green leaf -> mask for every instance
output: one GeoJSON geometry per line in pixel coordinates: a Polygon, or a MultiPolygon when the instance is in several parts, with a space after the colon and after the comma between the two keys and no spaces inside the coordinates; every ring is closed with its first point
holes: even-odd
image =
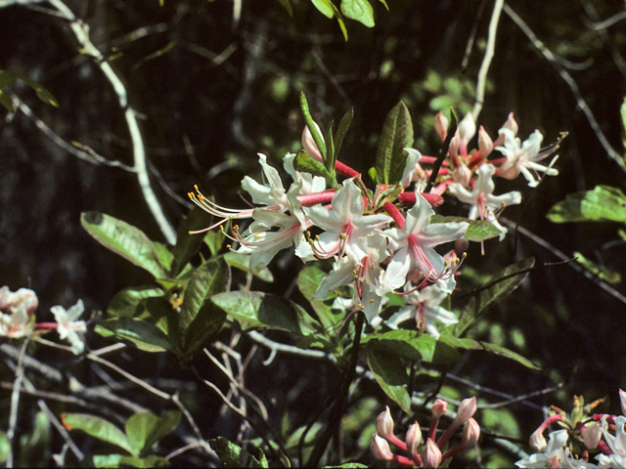
{"type": "Polygon", "coordinates": [[[290,0],[277,0],[285,9],[291,18],[292,16],[293,18],[293,10],[290,0]]]}
{"type": "Polygon", "coordinates": [[[315,176],[324,177],[330,185],[334,185],[334,178],[332,174],[328,172],[325,166],[310,156],[306,152],[305,150],[300,150],[297,154],[293,164],[296,171],[309,173],[315,176]]]}
{"type": "Polygon", "coordinates": [[[9,96],[4,92],[0,89],[0,104],[2,104],[10,113],[14,113],[15,111],[11,100],[9,96]]]}
{"type": "MultiPolygon", "coordinates": [[[[333,314],[331,306],[327,305],[321,300],[316,300],[312,299],[320,284],[327,274],[315,266],[308,266],[300,271],[297,280],[297,285],[299,290],[310,303],[325,330],[332,334],[342,322],[344,318],[344,314],[333,314]]],[[[330,293],[327,299],[332,299],[337,295],[330,293]]]]}
{"type": "Polygon", "coordinates": [[[312,334],[319,331],[319,326],[300,306],[285,298],[261,292],[235,291],[216,295],[211,298],[212,301],[230,315],[241,323],[242,329],[246,330],[257,327],[266,327],[288,331],[300,336],[312,334]]]}
{"type": "Polygon", "coordinates": [[[367,346],[365,349],[365,353],[369,367],[381,389],[407,413],[412,415],[411,406],[411,400],[406,388],[409,382],[409,378],[404,364],[399,356],[382,350],[377,350],[367,346]]]}
{"type": "Polygon", "coordinates": [[[317,10],[330,19],[332,19],[334,15],[334,10],[330,3],[330,0],[311,0],[311,1],[317,10]]]}
{"type": "Polygon", "coordinates": [[[396,184],[400,181],[406,162],[406,158],[404,155],[404,148],[413,146],[413,126],[408,107],[401,101],[388,113],[379,139],[376,157],[376,172],[378,184],[396,184]]]}
{"type": "Polygon", "coordinates": [[[114,318],[125,317],[132,317],[140,315],[143,311],[145,307],[143,300],[156,297],[162,297],[166,294],[162,289],[147,285],[136,287],[129,287],[118,292],[111,301],[107,309],[107,315],[114,318]]]}
{"type": "Polygon", "coordinates": [[[99,322],[95,328],[95,332],[105,337],[114,337],[119,340],[129,342],[140,350],[153,353],[171,350],[171,344],[166,334],[156,325],[141,319],[126,317],[120,317],[116,319],[111,319],[99,322]]]}
{"type": "MultiPolygon", "coordinates": [[[[218,229],[207,232],[204,238],[204,243],[209,247],[212,256],[216,256],[222,248],[223,245],[226,238],[224,231],[218,229]]],[[[230,223],[230,220],[223,225],[225,231],[227,231],[230,223]]]]}
{"type": "Polygon", "coordinates": [[[606,268],[601,267],[596,264],[588,259],[578,252],[574,252],[573,255],[577,257],[576,262],[583,266],[587,270],[602,280],[612,284],[619,284],[621,281],[621,277],[620,273],[606,268]]]}
{"type": "Polygon", "coordinates": [[[136,455],[126,435],[116,426],[106,420],[96,416],[88,414],[76,413],[65,413],[61,415],[64,426],[69,430],[81,430],[92,436],[101,440],[115,445],[127,451],[131,454],[136,455]]]}
{"type": "Polygon", "coordinates": [[[183,332],[189,327],[205,304],[206,300],[213,295],[225,291],[230,281],[229,269],[223,257],[219,257],[208,261],[201,265],[194,273],[191,277],[185,290],[180,315],[180,325],[183,332]]]}
{"type": "Polygon", "coordinates": [[[324,162],[326,162],[327,158],[326,146],[320,134],[317,129],[310,112],[306,96],[302,90],[300,96],[300,104],[303,115],[307,126],[316,144],[324,162]]]}
{"type": "Polygon", "coordinates": [[[125,258],[134,264],[146,270],[156,278],[162,278],[167,276],[165,269],[160,262],[154,244],[142,231],[127,223],[110,216],[97,212],[83,212],[81,216],[81,223],[87,232],[102,245],[125,258]]]}
{"type": "Polygon", "coordinates": [[[385,0],[379,0],[384,6],[387,10],[388,11],[389,11],[389,7],[385,0]]]}
{"type": "Polygon", "coordinates": [[[217,437],[219,438],[209,440],[210,447],[215,451],[225,467],[242,468],[261,468],[264,466],[255,457],[235,444],[222,437],[217,437]]]}
{"type": "Polygon", "coordinates": [[[402,356],[412,360],[420,360],[431,363],[440,364],[450,364],[459,362],[462,358],[460,354],[452,347],[445,343],[439,341],[430,335],[402,329],[380,333],[369,334],[361,340],[373,349],[382,350],[402,356]]]}
{"type": "Polygon", "coordinates": [[[591,191],[585,191],[567,195],[566,199],[553,206],[548,212],[547,217],[550,221],[557,223],[590,221],[603,222],[607,221],[626,222],[626,196],[620,189],[609,186],[599,185],[591,191]]]}
{"type": "Polygon", "coordinates": [[[160,263],[163,267],[166,272],[170,270],[172,263],[174,260],[174,255],[168,246],[162,243],[154,241],[151,243],[153,243],[158,259],[160,263]]]}
{"type": "Polygon", "coordinates": [[[105,455],[95,455],[92,457],[95,467],[104,468],[134,467],[139,468],[168,467],[170,466],[170,462],[166,459],[162,457],[152,455],[145,458],[140,458],[136,456],[127,456],[120,454],[109,454],[105,455]]]}
{"type": "Polygon", "coordinates": [[[92,458],[94,467],[99,468],[118,468],[122,458],[127,457],[121,454],[108,454],[106,455],[93,455],[92,458]]]}
{"type": "Polygon", "coordinates": [[[626,96],[620,110],[622,121],[622,128],[623,144],[624,148],[626,148],[626,96]]]}
{"type": "Polygon", "coordinates": [[[467,338],[458,338],[447,334],[443,334],[439,337],[439,341],[447,344],[452,347],[468,350],[483,350],[515,361],[531,369],[537,370],[540,369],[529,360],[519,354],[499,345],[467,338]]]}
{"type": "Polygon", "coordinates": [[[323,468],[321,469],[331,469],[335,468],[339,469],[340,468],[351,469],[368,468],[369,466],[359,463],[344,463],[344,464],[337,466],[323,466],[323,468]]]}
{"type": "Polygon", "coordinates": [[[516,289],[528,276],[528,272],[524,272],[534,266],[535,259],[532,257],[521,260],[505,268],[499,272],[485,285],[476,294],[464,309],[455,328],[455,336],[462,336],[468,328],[478,320],[491,305],[502,300],[516,289]]]}
{"type": "Polygon", "coordinates": [[[6,460],[9,456],[11,452],[11,447],[8,439],[5,432],[0,431],[0,463],[2,463],[6,461],[6,460]]]}
{"type": "Polygon", "coordinates": [[[465,236],[469,241],[480,242],[500,235],[500,231],[491,223],[485,220],[470,220],[466,218],[449,216],[433,215],[430,220],[430,223],[459,223],[464,222],[469,224],[465,236]]]}
{"type": "Polygon", "coordinates": [[[36,413],[34,417],[32,430],[27,433],[22,434],[19,440],[19,456],[16,467],[48,467],[50,461],[52,436],[51,425],[48,415],[45,412],[41,411],[36,413]]]}
{"type": "Polygon", "coordinates": [[[10,72],[6,70],[0,70],[0,88],[4,88],[11,85],[15,82],[15,78],[13,74],[10,72]]]}
{"type": "Polygon", "coordinates": [[[184,356],[189,357],[199,349],[205,346],[221,329],[226,319],[226,313],[208,299],[204,306],[202,307],[193,321],[185,331],[183,340],[184,344],[184,356]]]}
{"type": "Polygon", "coordinates": [[[342,146],[343,141],[353,119],[354,115],[354,110],[350,109],[342,118],[340,122],[334,139],[335,151],[335,159],[337,159],[342,146]]]}
{"type": "Polygon", "coordinates": [[[38,83],[24,75],[18,72],[10,71],[6,71],[9,73],[22,80],[35,91],[38,98],[43,102],[51,105],[55,107],[60,107],[55,97],[42,85],[38,83]]]}
{"type": "Polygon", "coordinates": [[[341,0],[341,11],[346,17],[359,22],[371,29],[375,24],[374,19],[374,13],[371,4],[366,0],[341,0]]]}
{"type": "Polygon", "coordinates": [[[189,213],[183,222],[178,232],[176,243],[172,251],[174,258],[170,272],[173,277],[177,277],[187,263],[198,251],[202,245],[205,234],[190,234],[190,231],[195,231],[203,229],[211,225],[213,216],[198,206],[194,206],[189,213]]]}
{"type": "Polygon", "coordinates": [[[325,162],[325,166],[329,174],[333,174],[335,165],[336,156],[335,151],[333,129],[334,121],[331,121],[327,130],[326,135],[327,156],[325,162]]]}
{"type": "Polygon", "coordinates": [[[125,428],[128,439],[136,454],[141,454],[151,449],[153,445],[163,437],[173,431],[179,425],[181,414],[179,411],[168,411],[163,416],[159,417],[151,413],[139,413],[132,416],[126,421],[125,428]]]}
{"type": "Polygon", "coordinates": [[[250,262],[251,256],[247,254],[235,252],[229,252],[224,255],[225,261],[231,266],[252,274],[265,282],[273,282],[274,280],[272,273],[264,264],[257,264],[254,269],[250,269],[250,262]]]}

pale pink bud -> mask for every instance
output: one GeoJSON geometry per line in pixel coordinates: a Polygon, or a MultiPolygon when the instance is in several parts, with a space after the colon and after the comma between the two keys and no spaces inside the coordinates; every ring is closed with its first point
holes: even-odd
{"type": "Polygon", "coordinates": [[[459,136],[462,142],[468,142],[475,135],[476,131],[476,125],[473,118],[472,113],[468,112],[458,125],[458,130],[459,136]]]}
{"type": "Polygon", "coordinates": [[[412,457],[416,459],[417,454],[417,449],[421,443],[422,433],[419,424],[416,422],[410,426],[407,432],[406,437],[407,450],[412,457]]]}
{"type": "Polygon", "coordinates": [[[437,468],[442,459],[442,455],[441,451],[432,439],[427,439],[424,449],[421,456],[423,463],[423,467],[428,468],[437,468]]]}
{"type": "Polygon", "coordinates": [[[474,415],[477,407],[476,400],[476,396],[471,398],[465,399],[460,403],[459,408],[457,412],[457,416],[454,421],[452,425],[457,427],[462,424],[474,415]]]}
{"type": "Polygon", "coordinates": [[[620,389],[619,392],[621,407],[623,415],[625,415],[626,417],[626,392],[620,389]]]}
{"type": "Polygon", "coordinates": [[[460,184],[464,187],[468,187],[470,183],[472,172],[464,162],[460,161],[458,165],[452,172],[452,177],[453,181],[460,184]]]}
{"type": "Polygon", "coordinates": [[[514,136],[518,134],[519,128],[514,116],[513,112],[511,112],[508,116],[508,117],[507,121],[503,124],[502,128],[505,128],[511,130],[514,135],[514,136]]]}
{"type": "Polygon", "coordinates": [[[458,156],[460,144],[460,140],[459,139],[458,134],[451,139],[449,147],[449,153],[451,157],[452,161],[452,166],[455,167],[458,165],[458,156]]]}
{"type": "Polygon", "coordinates": [[[383,437],[388,440],[392,440],[396,437],[393,432],[394,428],[394,422],[391,416],[390,411],[388,406],[386,406],[386,410],[380,413],[376,421],[376,427],[377,433],[383,437]]]}
{"type": "Polygon", "coordinates": [[[466,422],[464,426],[462,438],[462,444],[464,448],[475,445],[480,437],[480,427],[476,421],[472,418],[469,418],[466,422]]]}
{"type": "Polygon", "coordinates": [[[478,142],[479,154],[482,159],[486,158],[493,150],[493,142],[491,138],[488,134],[481,125],[479,129],[478,142]]]}
{"type": "Polygon", "coordinates": [[[543,435],[544,428],[540,427],[529,437],[529,444],[535,451],[539,452],[543,452],[547,445],[547,441],[543,435]]]}
{"type": "Polygon", "coordinates": [[[447,412],[447,407],[448,403],[440,399],[437,399],[433,405],[431,409],[432,415],[433,417],[438,419],[439,417],[447,412]]]}
{"type": "Polygon", "coordinates": [[[594,422],[588,426],[584,428],[584,432],[582,434],[583,441],[585,445],[588,449],[594,449],[597,447],[600,440],[602,436],[602,430],[601,426],[598,422],[594,422]]]}
{"type": "Polygon", "coordinates": [[[442,112],[440,111],[435,117],[434,121],[434,125],[435,129],[440,137],[443,142],[446,138],[448,127],[448,120],[442,112]]]}
{"type": "Polygon", "coordinates": [[[388,442],[384,439],[379,436],[375,433],[371,441],[370,446],[370,450],[375,459],[388,461],[392,460],[394,456],[390,449],[388,442]]]}
{"type": "MultiPolygon", "coordinates": [[[[323,159],[319,150],[308,127],[306,124],[302,134],[302,143],[303,147],[310,156],[323,164],[323,159]]],[[[323,141],[324,139],[323,134],[318,124],[314,122],[316,128],[323,141]]]]}

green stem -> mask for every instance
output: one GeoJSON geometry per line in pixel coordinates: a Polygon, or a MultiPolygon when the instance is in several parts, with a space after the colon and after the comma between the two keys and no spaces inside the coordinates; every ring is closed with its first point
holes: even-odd
{"type": "Polygon", "coordinates": [[[428,193],[432,187],[436,180],[439,171],[448,152],[451,141],[455,134],[458,126],[458,120],[453,108],[450,108],[450,112],[451,122],[447,135],[443,143],[438,156],[435,162],[432,170],[431,175],[428,181],[427,186],[424,192],[428,193]]]}

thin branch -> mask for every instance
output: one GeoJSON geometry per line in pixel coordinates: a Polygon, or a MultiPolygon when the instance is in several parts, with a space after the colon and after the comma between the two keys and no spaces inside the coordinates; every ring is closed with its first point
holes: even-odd
{"type": "Polygon", "coordinates": [[[489,26],[488,37],[485,54],[478,74],[478,78],[476,90],[476,100],[473,109],[472,116],[476,123],[483,106],[487,75],[495,50],[495,43],[499,19],[504,5],[504,0],[496,0],[495,3],[489,26]]]}
{"type": "Polygon", "coordinates": [[[608,28],[612,26],[618,22],[626,19],[626,11],[624,11],[614,15],[610,17],[605,20],[594,23],[591,27],[595,30],[603,30],[608,28]]]}
{"type": "Polygon", "coordinates": [[[505,12],[525,34],[530,41],[554,67],[573,93],[578,105],[585,115],[593,131],[610,158],[614,160],[623,171],[626,172],[626,165],[622,157],[611,145],[602,131],[591,110],[584,99],[575,81],[568,72],[559,65],[556,57],[537,37],[529,27],[513,9],[506,3],[503,8],[505,12]]]}
{"type": "Polygon", "coordinates": [[[17,419],[21,387],[24,379],[23,357],[25,356],[26,349],[31,337],[27,337],[24,341],[20,350],[20,354],[18,358],[15,373],[16,378],[14,384],[11,396],[10,405],[9,425],[6,434],[9,447],[9,453],[6,462],[6,468],[12,468],[14,461],[13,441],[15,436],[15,431],[17,423],[17,419]]]}
{"type": "Polygon", "coordinates": [[[246,333],[250,339],[272,350],[277,350],[275,351],[301,357],[320,360],[327,360],[333,363],[336,362],[336,358],[331,354],[326,352],[314,350],[304,350],[297,347],[283,344],[273,341],[265,337],[261,334],[255,331],[250,331],[246,333]]]}
{"type": "Polygon", "coordinates": [[[476,16],[469,36],[461,66],[461,70],[465,73],[468,65],[471,54],[475,41],[478,29],[485,7],[487,3],[487,0],[482,0],[478,8],[476,16]]]}
{"type": "Polygon", "coordinates": [[[87,25],[77,18],[71,10],[60,0],[49,0],[51,5],[64,15],[70,23],[70,27],[76,39],[81,46],[84,54],[93,57],[96,63],[111,84],[117,96],[119,104],[123,112],[131,139],[133,150],[134,168],[145,200],[157,224],[168,243],[175,244],[176,238],[176,232],[164,213],[162,208],[151,186],[147,169],[147,163],[144,144],[137,120],[136,113],[128,101],[126,88],[103,55],[90,40],[87,25]]]}
{"type": "MultiPolygon", "coordinates": [[[[57,369],[53,368],[46,364],[41,362],[30,356],[26,355],[23,358],[23,366],[26,368],[31,369],[42,375],[46,380],[58,383],[63,383],[63,376],[57,369]]],[[[0,347],[0,352],[9,357],[17,361],[21,352],[15,347],[8,344],[2,344],[0,347]]]]}
{"type": "Polygon", "coordinates": [[[507,400],[491,404],[478,405],[478,409],[494,409],[511,405],[518,402],[522,402],[530,398],[543,395],[548,394],[557,390],[565,386],[564,381],[552,387],[515,397],[513,397],[507,400]]]}

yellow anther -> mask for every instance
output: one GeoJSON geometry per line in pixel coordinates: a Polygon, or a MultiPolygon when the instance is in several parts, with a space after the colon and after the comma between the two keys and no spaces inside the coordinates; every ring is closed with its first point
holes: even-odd
{"type": "Polygon", "coordinates": [[[257,239],[260,238],[260,234],[256,234],[253,236],[257,239]]]}
{"type": "Polygon", "coordinates": [[[374,299],[370,299],[369,302],[371,305],[374,301],[374,299]]]}
{"type": "Polygon", "coordinates": [[[231,249],[231,245],[229,244],[226,245],[227,249],[231,249]]]}
{"type": "Polygon", "coordinates": [[[204,201],[205,200],[204,195],[203,197],[200,193],[198,196],[198,198],[200,201],[204,201]]]}
{"type": "Polygon", "coordinates": [[[354,269],[352,273],[354,273],[352,274],[356,276],[357,275],[357,271],[355,270],[354,269]]]}
{"type": "Polygon", "coordinates": [[[224,226],[223,225],[219,225],[221,231],[224,232],[224,226]]]}
{"type": "Polygon", "coordinates": [[[364,308],[362,304],[360,303],[356,305],[358,306],[356,307],[363,309],[364,308]]]}
{"type": "Polygon", "coordinates": [[[346,238],[346,234],[344,233],[340,233],[339,236],[341,239],[345,240],[346,238]]]}
{"type": "Polygon", "coordinates": [[[237,232],[239,229],[239,225],[234,225],[233,227],[233,231],[237,232]]]}
{"type": "Polygon", "coordinates": [[[311,237],[311,235],[310,231],[307,230],[306,233],[309,238],[311,237]]]}
{"type": "Polygon", "coordinates": [[[319,241],[320,240],[319,235],[316,235],[315,238],[315,240],[319,241]]]}
{"type": "Polygon", "coordinates": [[[195,190],[198,192],[199,192],[199,189],[197,185],[194,185],[195,190]]]}

